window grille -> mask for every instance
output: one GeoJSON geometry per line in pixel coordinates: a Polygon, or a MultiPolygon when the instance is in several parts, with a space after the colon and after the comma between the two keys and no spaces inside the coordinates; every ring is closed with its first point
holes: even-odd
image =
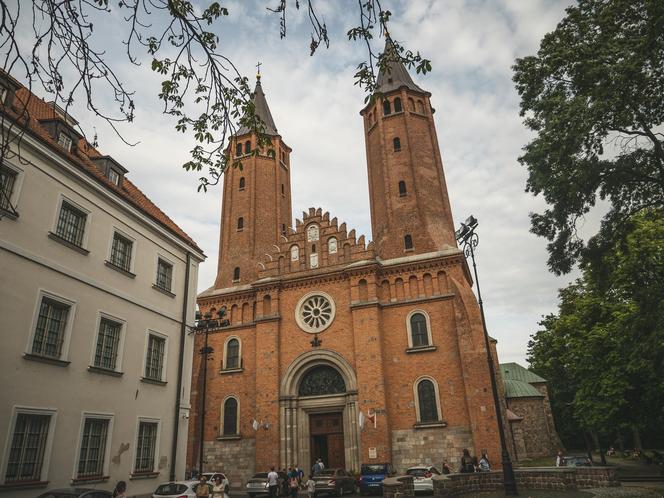
{"type": "Polygon", "coordinates": [[[82,246],[87,214],[65,201],[62,203],[56,228],[56,234],[67,241],[77,246],[82,246]]]}
{"type": "Polygon", "coordinates": [[[240,367],[239,342],[237,339],[232,339],[227,343],[226,356],[226,362],[225,369],[234,369],[240,367]]]}
{"type": "Polygon", "coordinates": [[[428,335],[426,319],[424,315],[420,313],[416,313],[411,316],[410,321],[411,328],[412,346],[415,347],[427,346],[429,341],[428,340],[428,335]]]}
{"type": "Polygon", "coordinates": [[[159,257],[158,262],[156,285],[162,289],[170,292],[172,284],[172,276],[173,266],[169,263],[159,257]]]}
{"type": "Polygon", "coordinates": [[[21,413],[17,416],[8,459],[5,477],[5,483],[28,481],[40,481],[44,454],[50,421],[50,415],[42,415],[21,413]]]}
{"type": "Polygon", "coordinates": [[[16,172],[6,167],[0,167],[0,209],[6,210],[10,209],[10,203],[17,175],[16,172]]]}
{"type": "Polygon", "coordinates": [[[78,477],[90,477],[103,475],[109,420],[105,419],[86,418],[85,421],[81,443],[78,466],[78,477]]]}
{"type": "Polygon", "coordinates": [[[145,422],[141,421],[139,427],[134,470],[136,472],[152,472],[154,469],[154,459],[156,447],[156,443],[158,424],[153,422],[145,422]]]}
{"type": "Polygon", "coordinates": [[[146,378],[154,380],[162,380],[162,375],[165,347],[165,339],[154,335],[149,335],[145,373],[146,378]]]}
{"type": "Polygon", "coordinates": [[[67,318],[70,307],[68,305],[46,298],[42,298],[38,319],[33,342],[32,353],[36,355],[54,358],[60,358],[63,344],[67,318]]]}
{"type": "Polygon", "coordinates": [[[430,380],[425,379],[420,381],[417,387],[418,399],[419,406],[420,422],[434,422],[439,420],[436,399],[435,388],[433,384],[430,380]]]}
{"type": "Polygon", "coordinates": [[[131,265],[132,248],[133,242],[116,232],[114,235],[112,247],[110,263],[128,272],[130,271],[131,265]]]}
{"type": "Polygon", "coordinates": [[[122,324],[110,320],[102,317],[100,324],[95,355],[94,366],[114,370],[116,369],[116,365],[122,324]]]}
{"type": "Polygon", "coordinates": [[[237,430],[237,419],[238,403],[235,398],[230,398],[225,401],[224,406],[223,435],[236,435],[238,431],[237,430]]]}

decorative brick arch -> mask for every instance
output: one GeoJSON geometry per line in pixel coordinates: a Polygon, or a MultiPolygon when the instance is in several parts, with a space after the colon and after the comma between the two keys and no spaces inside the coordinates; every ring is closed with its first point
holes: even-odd
{"type": "Polygon", "coordinates": [[[357,379],[353,368],[342,355],[332,350],[318,349],[303,353],[297,357],[289,366],[282,378],[280,389],[280,396],[293,396],[297,397],[298,387],[303,376],[313,367],[323,365],[331,366],[340,372],[346,384],[346,392],[356,393],[357,389],[357,379]]]}

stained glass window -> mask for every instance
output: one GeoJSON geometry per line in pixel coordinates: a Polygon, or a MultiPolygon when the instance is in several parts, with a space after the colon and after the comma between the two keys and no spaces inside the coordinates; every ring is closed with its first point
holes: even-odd
{"type": "Polygon", "coordinates": [[[299,396],[314,396],[321,395],[338,394],[346,392],[346,388],[345,383],[341,375],[335,368],[328,366],[317,366],[308,371],[305,375],[300,384],[298,392],[299,396]]]}
{"type": "Polygon", "coordinates": [[[419,408],[420,422],[434,422],[439,420],[436,399],[435,389],[432,381],[425,379],[418,383],[417,389],[419,408]]]}

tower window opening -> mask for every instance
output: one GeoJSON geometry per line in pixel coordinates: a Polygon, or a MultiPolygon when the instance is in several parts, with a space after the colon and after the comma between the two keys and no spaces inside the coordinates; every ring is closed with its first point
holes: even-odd
{"type": "Polygon", "coordinates": [[[421,99],[417,101],[418,108],[418,112],[421,114],[425,114],[424,105],[421,99]]]}
{"type": "Polygon", "coordinates": [[[285,188],[284,184],[281,184],[281,194],[284,195],[285,195],[285,188]]]}
{"type": "Polygon", "coordinates": [[[240,280],[240,269],[239,267],[235,267],[234,269],[233,276],[233,280],[236,281],[240,280]]]}
{"type": "Polygon", "coordinates": [[[245,144],[245,154],[250,154],[251,152],[251,143],[250,141],[246,141],[245,144]]]}
{"type": "Polygon", "coordinates": [[[395,137],[394,139],[393,137],[393,148],[395,152],[401,151],[401,146],[400,139],[399,137],[395,137]]]}
{"type": "Polygon", "coordinates": [[[237,223],[237,230],[239,231],[243,230],[244,226],[244,222],[243,217],[239,217],[237,223]]]}
{"type": "Polygon", "coordinates": [[[236,156],[241,156],[243,148],[242,147],[242,143],[237,143],[236,146],[236,156]]]}
{"type": "Polygon", "coordinates": [[[239,188],[240,190],[244,190],[245,188],[245,177],[241,177],[239,181],[239,188]]]}
{"type": "Polygon", "coordinates": [[[394,112],[396,113],[401,112],[403,111],[402,107],[402,103],[400,98],[398,97],[394,99],[394,112]]]}
{"type": "Polygon", "coordinates": [[[384,100],[383,105],[383,112],[386,116],[391,114],[391,105],[389,100],[384,100]]]}
{"type": "Polygon", "coordinates": [[[413,249],[412,235],[408,234],[404,236],[404,245],[406,250],[410,250],[413,249]]]}
{"type": "Polygon", "coordinates": [[[284,237],[286,234],[286,224],[282,224],[281,227],[281,233],[284,237]]]}
{"type": "Polygon", "coordinates": [[[415,112],[415,103],[413,98],[408,98],[408,105],[409,111],[415,112]]]}
{"type": "Polygon", "coordinates": [[[316,248],[316,244],[312,244],[312,251],[310,252],[315,253],[317,252],[316,248]]]}
{"type": "Polygon", "coordinates": [[[405,181],[402,180],[398,183],[399,194],[402,198],[403,197],[407,195],[407,190],[405,181]]]}

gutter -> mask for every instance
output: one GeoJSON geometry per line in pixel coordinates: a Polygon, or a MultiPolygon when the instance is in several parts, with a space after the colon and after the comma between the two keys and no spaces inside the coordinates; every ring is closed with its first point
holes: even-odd
{"type": "Polygon", "coordinates": [[[181,330],[179,350],[178,366],[177,389],[174,414],[173,435],[171,454],[171,462],[169,478],[170,481],[175,481],[175,472],[177,457],[178,438],[179,428],[182,381],[184,355],[185,337],[187,330],[186,324],[189,293],[190,268],[191,262],[191,253],[187,251],[186,258],[186,264],[183,305],[182,311],[181,330]]]}

